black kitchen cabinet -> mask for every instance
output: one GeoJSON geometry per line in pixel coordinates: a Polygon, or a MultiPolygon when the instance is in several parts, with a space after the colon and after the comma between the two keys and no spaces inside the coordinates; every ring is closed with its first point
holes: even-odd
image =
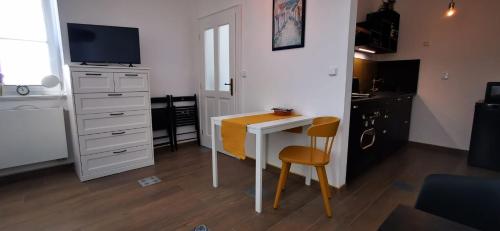
{"type": "Polygon", "coordinates": [[[367,170],[372,166],[382,161],[387,157],[394,153],[408,142],[411,117],[411,111],[413,99],[413,95],[399,95],[395,95],[376,97],[372,99],[358,100],[353,100],[351,111],[347,171],[347,180],[348,182],[354,178],[367,170]]]}
{"type": "Polygon", "coordinates": [[[368,14],[366,22],[357,23],[355,47],[373,50],[377,53],[393,53],[397,52],[399,34],[400,14],[392,10],[385,10],[368,14]]]}

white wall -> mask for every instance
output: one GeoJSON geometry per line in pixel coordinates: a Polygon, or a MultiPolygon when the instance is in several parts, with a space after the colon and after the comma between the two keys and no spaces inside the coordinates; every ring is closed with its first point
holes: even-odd
{"type": "MultiPolygon", "coordinates": [[[[242,112],[247,112],[267,110],[276,105],[286,105],[295,109],[300,113],[307,115],[332,115],[342,118],[342,125],[336,140],[333,161],[328,171],[328,176],[332,185],[339,186],[344,185],[345,177],[348,132],[347,128],[349,115],[353,52],[353,45],[348,36],[355,32],[348,26],[355,21],[355,11],[352,15],[350,9],[356,9],[356,0],[313,0],[307,1],[306,10],[306,19],[305,48],[272,52],[271,46],[272,20],[272,0],[198,0],[198,9],[197,16],[201,17],[237,4],[242,4],[243,42],[242,69],[246,71],[248,77],[241,80],[240,87],[243,95],[241,99],[242,112]],[[338,76],[332,78],[327,74],[330,66],[338,67],[338,76]]],[[[269,163],[276,166],[281,165],[276,155],[283,147],[294,143],[303,144],[305,140],[304,136],[284,133],[273,135],[269,139],[269,163]]],[[[293,168],[293,172],[302,173],[302,168],[293,168]]]]}
{"type": "MultiPolygon", "coordinates": [[[[500,7],[500,1],[494,0],[477,0],[473,1],[463,0],[456,1],[458,11],[456,16],[449,18],[444,16],[448,1],[439,1],[440,5],[434,0],[399,0],[396,5],[396,9],[401,15],[400,35],[398,51],[396,54],[377,56],[377,60],[412,59],[422,59],[418,93],[413,109],[410,139],[413,141],[454,148],[467,150],[469,146],[475,102],[484,98],[487,81],[500,81],[500,44],[497,40],[500,36],[500,15],[498,11],[500,7]],[[441,80],[442,72],[449,72],[450,80],[441,80]],[[423,42],[431,42],[429,47],[424,46],[423,42]]],[[[362,4],[370,4],[366,0],[362,4]]]]}
{"type": "Polygon", "coordinates": [[[167,94],[182,95],[190,95],[195,93],[195,83],[192,59],[193,50],[190,38],[193,38],[192,25],[193,0],[143,0],[139,1],[133,0],[58,0],[65,59],[66,63],[70,62],[67,38],[67,31],[66,22],[133,27],[138,27],[140,31],[140,38],[142,66],[151,67],[151,86],[152,96],[163,96],[167,94]]]}

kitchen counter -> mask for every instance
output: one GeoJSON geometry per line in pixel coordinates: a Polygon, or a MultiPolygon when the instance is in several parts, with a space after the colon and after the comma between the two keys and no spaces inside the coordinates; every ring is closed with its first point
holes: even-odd
{"type": "Polygon", "coordinates": [[[413,93],[405,93],[387,92],[378,92],[373,96],[365,98],[356,98],[352,97],[352,102],[359,102],[374,101],[382,99],[394,98],[399,97],[412,96],[412,97],[416,95],[413,93]]]}

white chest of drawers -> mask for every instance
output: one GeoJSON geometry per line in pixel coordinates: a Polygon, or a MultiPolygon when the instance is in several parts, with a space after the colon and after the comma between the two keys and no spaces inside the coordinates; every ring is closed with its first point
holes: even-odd
{"type": "Polygon", "coordinates": [[[70,85],[68,103],[72,137],[71,148],[74,152],[76,172],[82,181],[93,179],[142,167],[154,165],[152,134],[151,111],[149,85],[149,69],[143,68],[84,66],[76,65],[69,68],[71,78],[67,81],[66,86],[70,85]]]}

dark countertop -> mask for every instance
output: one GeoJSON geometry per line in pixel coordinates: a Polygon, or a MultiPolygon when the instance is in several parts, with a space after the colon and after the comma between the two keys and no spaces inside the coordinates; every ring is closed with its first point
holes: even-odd
{"type": "Polygon", "coordinates": [[[413,93],[406,93],[388,92],[377,92],[375,95],[367,98],[351,98],[352,100],[352,102],[359,102],[374,101],[384,99],[401,97],[410,96],[412,97],[416,95],[413,93]]]}

